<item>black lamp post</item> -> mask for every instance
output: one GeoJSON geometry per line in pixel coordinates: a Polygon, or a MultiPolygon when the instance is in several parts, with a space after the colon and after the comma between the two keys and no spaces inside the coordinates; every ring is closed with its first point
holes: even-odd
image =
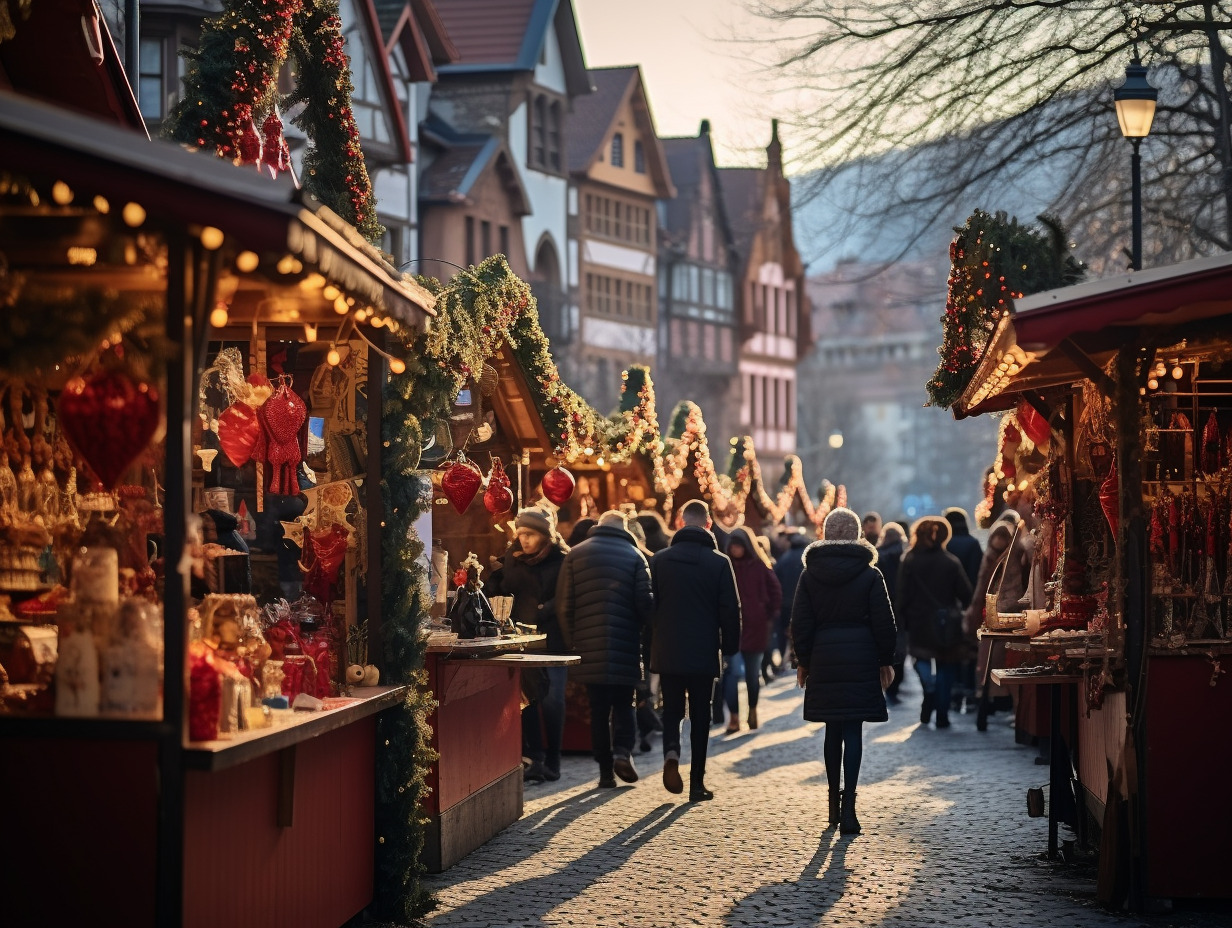
{"type": "Polygon", "coordinates": [[[1155,111],[1158,92],[1147,80],[1147,68],[1137,58],[1126,68],[1126,81],[1114,91],[1114,100],[1121,132],[1133,144],[1132,168],[1132,270],[1142,270],[1141,174],[1139,148],[1142,139],[1149,135],[1155,111]]]}

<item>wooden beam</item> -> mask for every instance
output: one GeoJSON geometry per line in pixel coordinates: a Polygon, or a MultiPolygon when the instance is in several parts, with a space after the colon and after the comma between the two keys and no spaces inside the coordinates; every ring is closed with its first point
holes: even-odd
{"type": "Polygon", "coordinates": [[[1098,365],[1070,338],[1066,338],[1058,344],[1058,349],[1089,379],[1098,386],[1103,394],[1110,397],[1114,395],[1116,388],[1111,378],[1107,376],[1102,368],[1098,365]]]}

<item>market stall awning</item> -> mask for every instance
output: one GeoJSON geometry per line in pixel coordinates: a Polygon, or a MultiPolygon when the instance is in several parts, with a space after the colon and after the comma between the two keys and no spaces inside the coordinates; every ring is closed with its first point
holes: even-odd
{"type": "MultiPolygon", "coordinates": [[[[217,228],[244,248],[265,257],[293,256],[365,298],[381,311],[412,327],[422,327],[433,313],[434,296],[398,271],[351,226],[299,190],[284,175],[276,179],[159,139],[147,140],[110,124],[0,91],[0,171],[53,177],[74,189],[103,195],[118,206],[128,202],[139,204],[153,227],[217,228]]],[[[295,274],[308,272],[302,268],[284,276],[293,284],[295,274]]]]}
{"type": "Polygon", "coordinates": [[[1013,407],[1021,393],[1046,391],[1090,378],[1143,327],[1176,331],[1177,339],[1185,337],[1185,327],[1232,313],[1232,254],[1223,254],[1164,267],[1124,274],[1036,294],[1017,301],[1013,311],[1001,317],[972,380],[953,409],[957,418],[1013,407]]]}

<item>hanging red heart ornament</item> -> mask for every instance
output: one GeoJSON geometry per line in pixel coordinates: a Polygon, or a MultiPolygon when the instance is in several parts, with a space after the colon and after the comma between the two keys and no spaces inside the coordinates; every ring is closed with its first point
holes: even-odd
{"type": "Polygon", "coordinates": [[[549,501],[558,506],[563,505],[573,494],[576,485],[576,481],[571,473],[561,466],[557,466],[545,474],[542,480],[542,493],[549,501]]]}
{"type": "Polygon", "coordinates": [[[446,468],[441,481],[441,490],[444,495],[460,514],[464,514],[477,495],[482,482],[482,475],[478,468],[468,462],[458,460],[446,468]]]}
{"type": "Polygon", "coordinates": [[[241,467],[250,460],[261,434],[261,427],[257,410],[241,401],[233,404],[219,415],[217,431],[221,448],[234,467],[241,467]]]}
{"type": "Polygon", "coordinates": [[[146,449],[158,428],[160,415],[157,391],[148,383],[134,381],[120,371],[103,371],[86,380],[77,377],[65,387],[58,401],[58,418],[65,435],[82,461],[87,465],[107,490],[114,489],[122,475],[146,449]]]}
{"type": "Polygon", "coordinates": [[[513,506],[514,498],[512,493],[508,487],[502,484],[490,483],[484,495],[484,504],[486,509],[494,515],[508,512],[513,506]]]}

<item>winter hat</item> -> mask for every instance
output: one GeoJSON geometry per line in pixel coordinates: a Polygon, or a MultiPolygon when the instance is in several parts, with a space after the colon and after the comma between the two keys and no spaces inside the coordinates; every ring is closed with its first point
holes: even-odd
{"type": "Polygon", "coordinates": [[[599,526],[614,526],[628,531],[628,520],[625,514],[618,510],[608,510],[601,515],[598,521],[599,526]]]}
{"type": "Polygon", "coordinates": [[[862,523],[860,517],[852,510],[841,507],[833,510],[826,516],[823,527],[823,537],[825,541],[833,543],[854,543],[862,538],[862,523]]]}
{"type": "Polygon", "coordinates": [[[537,532],[549,538],[553,537],[555,530],[555,521],[551,514],[542,509],[530,507],[519,511],[515,520],[515,528],[526,528],[537,532]]]}
{"type": "Polygon", "coordinates": [[[905,533],[901,526],[896,523],[892,522],[884,525],[881,537],[881,546],[886,546],[903,541],[905,537],[905,533]]]}

